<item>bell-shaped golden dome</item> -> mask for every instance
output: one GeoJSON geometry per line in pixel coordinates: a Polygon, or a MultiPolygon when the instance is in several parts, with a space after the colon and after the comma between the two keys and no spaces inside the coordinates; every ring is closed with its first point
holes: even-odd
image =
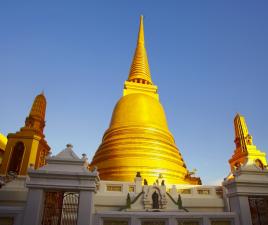
{"type": "Polygon", "coordinates": [[[168,130],[164,111],[162,106],[158,100],[146,94],[139,93],[135,94],[130,94],[122,97],[115,107],[109,128],[104,135],[102,143],[99,148],[94,157],[91,166],[97,166],[101,179],[106,180],[129,181],[133,181],[136,172],[140,172],[145,179],[152,184],[158,178],[159,174],[162,174],[167,183],[187,183],[184,178],[188,172],[171,134],[168,130]]]}
{"type": "Polygon", "coordinates": [[[146,52],[144,44],[142,16],[141,18],[140,29],[138,38],[137,47],[128,79],[125,83],[123,97],[119,100],[114,109],[109,128],[105,133],[101,144],[92,160],[91,167],[97,166],[101,180],[126,181],[133,181],[138,171],[150,184],[154,183],[161,173],[167,184],[199,183],[201,179],[193,179],[189,176],[189,172],[176,145],[173,137],[168,128],[164,110],[159,100],[157,92],[157,87],[152,83],[149,70],[149,66],[143,66],[148,64],[146,52]],[[137,48],[139,53],[137,56],[137,48]]]}
{"type": "Polygon", "coordinates": [[[158,100],[146,94],[140,93],[134,93],[136,94],[131,94],[124,96],[119,100],[114,109],[110,125],[111,129],[118,127],[124,126],[137,125],[143,126],[145,125],[161,129],[168,130],[164,109],[158,100]]]}

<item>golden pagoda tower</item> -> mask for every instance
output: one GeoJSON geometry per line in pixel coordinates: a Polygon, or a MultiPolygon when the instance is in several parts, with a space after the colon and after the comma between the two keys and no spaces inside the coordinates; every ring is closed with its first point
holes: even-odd
{"type": "Polygon", "coordinates": [[[266,159],[266,154],[263,152],[257,149],[255,145],[253,143],[253,139],[251,135],[249,134],[247,126],[245,119],[242,115],[238,114],[237,114],[234,120],[235,135],[235,139],[234,141],[236,145],[236,148],[233,155],[229,161],[230,166],[232,172],[237,168],[243,165],[248,164],[254,164],[262,168],[263,168],[268,165],[267,164],[266,159]]]}
{"type": "Polygon", "coordinates": [[[26,175],[28,167],[32,165],[36,168],[42,167],[45,163],[45,158],[50,150],[50,148],[47,143],[43,132],[45,125],[46,99],[43,93],[37,95],[34,101],[28,117],[27,117],[25,122],[25,126],[21,128],[19,132],[13,133],[8,134],[7,139],[7,143],[2,163],[0,170],[0,174],[6,174],[11,171],[19,175],[26,175]]]}
{"type": "Polygon", "coordinates": [[[97,166],[101,180],[126,181],[132,181],[138,171],[151,184],[155,182],[159,175],[164,178],[167,184],[201,184],[200,178],[192,178],[175,143],[174,139],[168,127],[164,110],[159,100],[156,86],[152,83],[147,55],[145,47],[143,23],[143,18],[141,15],[137,44],[129,74],[128,80],[124,84],[123,96],[117,103],[114,109],[109,128],[105,133],[101,144],[95,154],[91,163],[91,167],[97,166]]]}

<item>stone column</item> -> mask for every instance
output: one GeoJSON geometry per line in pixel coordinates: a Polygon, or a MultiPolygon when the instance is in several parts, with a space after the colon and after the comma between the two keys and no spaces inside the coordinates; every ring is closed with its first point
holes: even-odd
{"type": "Polygon", "coordinates": [[[210,225],[211,223],[208,217],[206,216],[204,216],[203,219],[203,225],[210,225]]]}
{"type": "Polygon", "coordinates": [[[94,192],[92,191],[86,191],[82,190],[81,192],[80,190],[79,199],[78,216],[77,225],[94,225],[92,224],[93,218],[93,196],[94,192]]]}
{"type": "Polygon", "coordinates": [[[240,221],[241,225],[252,225],[251,214],[248,200],[248,196],[233,196],[229,198],[229,202],[231,211],[236,212],[239,216],[240,221]]]}
{"type": "Polygon", "coordinates": [[[26,225],[39,225],[41,222],[41,218],[43,207],[43,194],[44,194],[42,189],[36,189],[30,188],[28,192],[27,203],[25,207],[23,223],[21,224],[26,225]]]}
{"type": "Polygon", "coordinates": [[[138,195],[142,190],[142,177],[135,177],[135,180],[134,178],[136,189],[135,191],[138,195]]]}
{"type": "Polygon", "coordinates": [[[177,225],[178,223],[176,218],[174,217],[170,217],[168,220],[168,225],[177,225]]]}

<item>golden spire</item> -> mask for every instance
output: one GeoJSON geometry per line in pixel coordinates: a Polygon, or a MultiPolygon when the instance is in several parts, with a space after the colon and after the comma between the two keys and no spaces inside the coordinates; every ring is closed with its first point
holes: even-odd
{"type": "Polygon", "coordinates": [[[249,137],[250,136],[248,132],[247,123],[246,125],[245,118],[243,116],[238,113],[237,114],[234,120],[235,136],[235,141],[237,148],[240,148],[242,152],[245,151],[246,151],[246,145],[247,145],[246,141],[249,137]]]}
{"type": "Polygon", "coordinates": [[[141,15],[140,18],[140,24],[138,37],[137,44],[138,45],[139,43],[143,45],[143,47],[145,43],[144,38],[144,30],[143,19],[143,15],[141,15]]]}
{"type": "Polygon", "coordinates": [[[230,166],[232,171],[241,166],[247,164],[255,164],[261,167],[265,166],[267,165],[266,158],[266,154],[263,152],[257,149],[257,148],[253,143],[253,139],[251,135],[249,134],[246,122],[244,116],[243,116],[238,113],[237,114],[234,119],[235,139],[234,141],[236,145],[236,148],[233,155],[229,161],[230,166]]]}
{"type": "Polygon", "coordinates": [[[44,92],[41,92],[40,94],[36,96],[30,111],[29,115],[26,119],[25,123],[25,127],[28,128],[36,130],[39,134],[43,134],[43,131],[45,126],[45,122],[46,104],[46,99],[44,95],[44,92]]]}
{"type": "Polygon", "coordinates": [[[38,95],[37,95],[32,106],[29,116],[36,117],[38,117],[43,120],[45,119],[46,103],[46,99],[44,95],[44,91],[43,91],[38,95]]]}
{"type": "Polygon", "coordinates": [[[128,81],[130,81],[138,83],[152,84],[149,65],[146,51],[145,46],[144,35],[143,20],[143,16],[140,16],[140,24],[138,37],[137,42],[136,50],[133,59],[129,74],[128,81]]]}

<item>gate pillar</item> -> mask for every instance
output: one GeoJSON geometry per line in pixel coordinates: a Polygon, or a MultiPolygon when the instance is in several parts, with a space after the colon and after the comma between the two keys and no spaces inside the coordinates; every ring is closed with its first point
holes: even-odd
{"type": "Polygon", "coordinates": [[[255,197],[259,197],[268,198],[268,168],[260,168],[259,166],[252,164],[246,164],[237,168],[233,173],[233,177],[226,179],[223,183],[224,189],[229,203],[230,211],[235,212],[239,215],[240,223],[242,225],[268,224],[264,222],[260,222],[263,218],[257,218],[257,222],[252,220],[252,216],[254,219],[254,214],[252,215],[249,202],[250,198],[255,197]]]}
{"type": "Polygon", "coordinates": [[[43,199],[43,190],[41,189],[30,189],[28,193],[27,200],[27,202],[24,217],[23,221],[23,225],[36,224],[40,224],[41,222],[41,215],[43,199]]]}
{"type": "Polygon", "coordinates": [[[77,225],[90,225],[92,224],[93,208],[93,192],[91,191],[80,191],[79,201],[78,214],[78,218],[77,225]]]}

